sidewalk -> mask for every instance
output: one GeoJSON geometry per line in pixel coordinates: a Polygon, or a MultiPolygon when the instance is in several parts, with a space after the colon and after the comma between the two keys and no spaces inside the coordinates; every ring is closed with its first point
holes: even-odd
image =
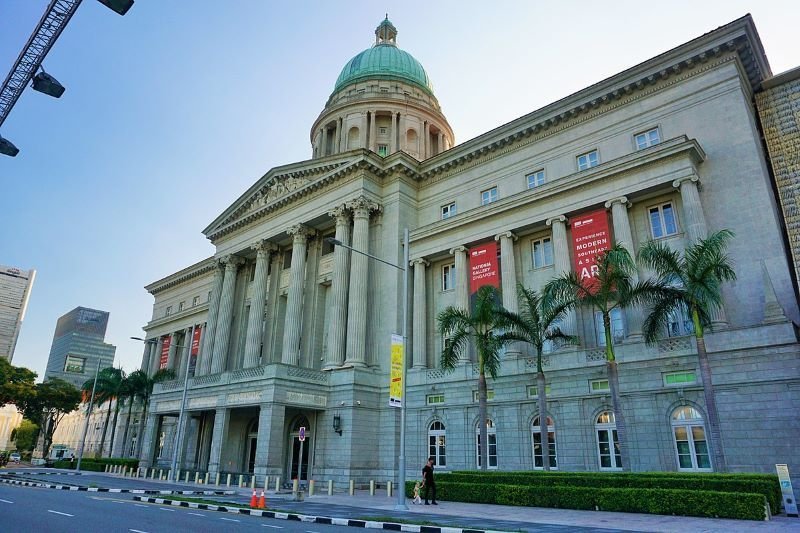
{"type": "MultiPolygon", "coordinates": [[[[357,491],[354,496],[339,493],[329,496],[325,493],[306,497],[305,501],[294,502],[290,493],[278,493],[267,491],[269,508],[295,513],[336,518],[397,520],[419,523],[423,522],[448,527],[453,526],[507,530],[540,531],[548,529],[568,531],[572,529],[662,532],[690,531],[695,532],[730,532],[749,531],[778,532],[788,531],[800,532],[800,518],[778,516],[764,522],[610,512],[506,506],[440,501],[438,506],[411,505],[408,499],[408,511],[395,511],[396,499],[387,497],[384,490],[371,497],[368,491],[357,491]]],[[[104,479],[111,485],[140,485],[143,480],[123,478],[108,473],[85,473],[101,486],[104,479]]],[[[250,488],[232,488],[237,494],[233,496],[208,497],[222,501],[235,501],[246,506],[252,493],[250,488]]],[[[170,482],[147,480],[148,487],[177,488],[170,482]]],[[[212,485],[198,485],[194,490],[217,489],[212,485]]],[[[81,484],[74,476],[70,476],[72,484],[81,484]]],[[[48,475],[49,481],[58,476],[48,475]]],[[[43,478],[32,473],[31,477],[43,478]]]]}

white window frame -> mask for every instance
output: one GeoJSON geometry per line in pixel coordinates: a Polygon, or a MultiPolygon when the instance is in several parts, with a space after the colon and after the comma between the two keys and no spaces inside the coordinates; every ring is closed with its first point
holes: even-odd
{"type": "Polygon", "coordinates": [[[662,382],[665,387],[682,387],[696,385],[698,382],[697,375],[697,371],[692,369],[693,370],[688,370],[669,372],[662,373],[662,382]],[[683,379],[669,384],[669,378],[674,376],[679,378],[692,377],[691,381],[683,379]]]}
{"type": "Polygon", "coordinates": [[[609,381],[606,377],[601,379],[597,379],[589,380],[589,393],[605,393],[611,390],[610,389],[609,381]]]}
{"type": "Polygon", "coordinates": [[[694,323],[688,315],[688,310],[684,305],[681,309],[671,312],[668,317],[666,336],[671,338],[693,335],[694,333],[694,323]]]}
{"type": "Polygon", "coordinates": [[[599,153],[600,152],[596,149],[580,154],[576,158],[576,162],[578,171],[582,171],[600,165],[599,153]]]}
{"type": "Polygon", "coordinates": [[[481,192],[481,206],[496,202],[498,198],[498,194],[497,185],[490,188],[482,191],[481,192]]]}
{"type": "MultiPolygon", "coordinates": [[[[379,129],[378,133],[382,135],[384,135],[388,134],[388,128],[384,126],[385,127],[379,127],[379,129]]],[[[382,88],[383,93],[384,92],[389,92],[387,88],[382,88]]]]}
{"type": "Polygon", "coordinates": [[[388,151],[389,149],[387,144],[378,144],[377,148],[377,152],[381,157],[385,157],[388,155],[388,151]]]}
{"type": "Polygon", "coordinates": [[[554,265],[554,254],[552,237],[543,237],[536,239],[531,240],[531,253],[533,269],[538,269],[550,267],[554,265]],[[542,248],[541,260],[543,264],[538,264],[537,261],[536,248],[537,244],[540,244],[542,248]],[[548,243],[550,251],[549,264],[546,251],[548,243]]]}
{"type": "MultiPolygon", "coordinates": [[[[487,418],[487,431],[488,451],[487,457],[488,461],[487,470],[494,470],[498,469],[497,439],[496,430],[496,426],[491,418],[487,418]],[[492,465],[492,458],[494,458],[494,465],[492,465]],[[494,454],[491,453],[494,448],[494,454]]],[[[476,449],[476,465],[479,470],[480,468],[480,428],[477,424],[475,428],[476,432],[476,449]]]]}
{"type": "Polygon", "coordinates": [[[713,467],[712,459],[708,440],[708,434],[704,424],[704,420],[698,410],[690,406],[682,406],[675,409],[671,416],[671,426],[676,462],[679,471],[694,472],[713,472],[713,467]],[[686,441],[688,448],[688,453],[681,454],[679,450],[678,443],[677,432],[680,428],[686,432],[686,441]],[[695,439],[695,429],[699,428],[703,434],[703,442],[705,446],[705,453],[698,454],[697,447],[697,443],[701,441],[695,439]],[[681,455],[690,457],[692,465],[691,467],[682,467],[680,460],[681,455]],[[699,466],[699,462],[698,455],[705,455],[708,462],[708,467],[703,467],[699,466]],[[677,415],[679,411],[684,413],[689,412],[695,415],[691,419],[684,416],[677,415]]]}
{"type": "MultiPolygon", "coordinates": [[[[535,470],[543,470],[543,454],[541,450],[541,444],[539,444],[539,450],[537,454],[537,437],[540,441],[540,417],[537,415],[533,420],[531,425],[533,464],[535,470]],[[537,466],[537,457],[539,462],[539,466],[537,466]]],[[[558,470],[557,453],[557,437],[555,430],[553,419],[548,416],[546,420],[547,426],[549,451],[550,465],[551,470],[558,470]]]]}
{"type": "Polygon", "coordinates": [[[167,306],[165,310],[165,316],[170,316],[172,313],[172,306],[167,306]]]}
{"type": "Polygon", "coordinates": [[[656,127],[634,134],[634,143],[638,151],[660,143],[661,139],[659,128],[656,127]]]}
{"type": "Polygon", "coordinates": [[[428,457],[434,457],[434,467],[446,468],[446,428],[445,424],[438,420],[434,420],[429,426],[428,431],[428,457]]]}
{"type": "Polygon", "coordinates": [[[199,305],[200,297],[201,296],[194,296],[192,302],[192,307],[199,305]]]}
{"type": "Polygon", "coordinates": [[[538,188],[546,183],[546,179],[545,170],[542,168],[530,173],[526,176],[527,178],[527,185],[528,189],[538,188]]]}
{"type": "MultiPolygon", "coordinates": [[[[615,345],[624,341],[626,332],[626,325],[624,321],[624,315],[618,307],[610,311],[612,341],[615,345]]],[[[605,347],[605,337],[603,321],[601,312],[597,311],[594,313],[596,334],[596,342],[598,347],[605,347]]]]}
{"type": "Polygon", "coordinates": [[[451,291],[455,289],[455,265],[456,264],[452,263],[447,265],[443,265],[441,270],[442,292],[451,291]]]}
{"type": "Polygon", "coordinates": [[[622,471],[621,457],[618,457],[619,440],[616,434],[616,425],[613,411],[603,411],[595,420],[595,429],[596,449],[599,469],[602,471],[622,471]],[[607,439],[609,453],[604,453],[601,449],[601,432],[605,433],[607,439]],[[610,466],[603,466],[603,457],[608,456],[610,466]],[[602,415],[608,415],[606,421],[600,422],[602,415]]]}
{"type": "Polygon", "coordinates": [[[183,311],[185,307],[185,301],[181,301],[180,303],[179,301],[178,312],[179,312],[183,311]]]}
{"type": "Polygon", "coordinates": [[[440,405],[445,403],[445,397],[444,393],[435,393],[426,395],[426,405],[440,405]]]}
{"type": "MultiPolygon", "coordinates": [[[[528,398],[535,399],[533,398],[538,398],[538,385],[529,385],[527,388],[527,394],[528,398]]],[[[550,384],[546,384],[546,392],[549,396],[551,392],[551,388],[550,384]]]]}
{"type": "MultiPolygon", "coordinates": [[[[487,401],[491,401],[493,400],[495,396],[494,391],[493,389],[487,389],[487,401]]],[[[473,390],[472,393],[473,402],[477,403],[478,401],[479,403],[479,395],[478,397],[479,391],[477,390],[473,390]]]]}
{"type": "Polygon", "coordinates": [[[457,209],[456,202],[451,202],[447,204],[442,206],[441,207],[441,218],[442,220],[450,218],[457,214],[457,209]]]}
{"type": "Polygon", "coordinates": [[[672,237],[680,233],[680,229],[678,215],[674,201],[669,201],[647,207],[647,218],[651,236],[654,240],[672,237]],[[665,221],[664,210],[666,206],[670,207],[672,213],[674,228],[674,232],[669,232],[665,221]],[[654,227],[652,214],[655,209],[658,214],[658,220],[660,235],[656,235],[656,228],[654,227]]]}

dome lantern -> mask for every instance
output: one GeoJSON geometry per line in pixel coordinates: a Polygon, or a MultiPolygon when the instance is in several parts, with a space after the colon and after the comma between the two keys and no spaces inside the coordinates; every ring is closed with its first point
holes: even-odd
{"type": "Polygon", "coordinates": [[[379,25],[375,31],[376,38],[375,45],[389,45],[396,46],[396,42],[397,30],[388,18],[388,12],[385,18],[379,25]]]}

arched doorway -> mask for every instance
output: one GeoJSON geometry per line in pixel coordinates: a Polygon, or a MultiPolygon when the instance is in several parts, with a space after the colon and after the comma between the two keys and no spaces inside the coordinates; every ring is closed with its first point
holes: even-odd
{"type": "Polygon", "coordinates": [[[253,474],[255,466],[257,446],[258,428],[258,418],[256,417],[249,423],[245,439],[246,444],[245,449],[246,454],[244,460],[245,471],[253,474]]]}
{"type": "Polygon", "coordinates": [[[298,470],[300,474],[299,480],[301,485],[305,485],[305,483],[308,479],[310,451],[312,447],[312,433],[310,424],[308,418],[302,414],[295,418],[290,427],[288,452],[288,462],[287,469],[288,475],[287,479],[291,481],[298,478],[298,470]],[[301,427],[305,428],[305,441],[301,444],[299,436],[301,427]],[[301,447],[302,449],[302,458],[301,455],[301,447]]]}

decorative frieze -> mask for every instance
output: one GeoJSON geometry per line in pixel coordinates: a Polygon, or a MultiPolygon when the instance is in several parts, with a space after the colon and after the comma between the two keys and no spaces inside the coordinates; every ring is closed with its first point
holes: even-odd
{"type": "Polygon", "coordinates": [[[261,403],[262,392],[258,391],[250,391],[246,392],[231,393],[226,396],[226,405],[256,404],[261,403]]]}
{"type": "Polygon", "coordinates": [[[290,391],[285,392],[285,401],[288,403],[310,407],[326,407],[327,403],[327,396],[290,391]]]}

